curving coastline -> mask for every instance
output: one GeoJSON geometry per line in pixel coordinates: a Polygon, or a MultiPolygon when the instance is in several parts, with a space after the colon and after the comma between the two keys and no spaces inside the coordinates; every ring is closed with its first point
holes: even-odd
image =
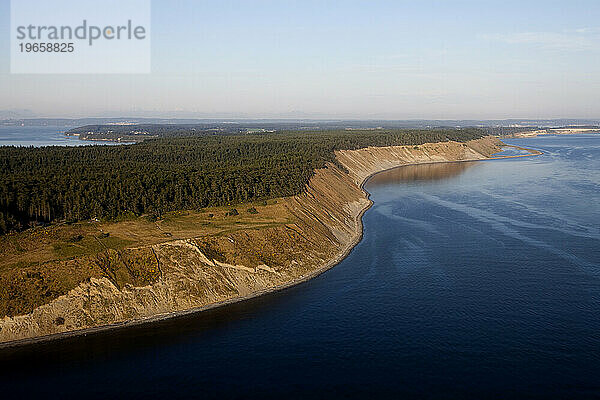
{"type": "MultiPolygon", "coordinates": [[[[3,318],[0,323],[0,348],[56,339],[126,327],[207,310],[287,288],[309,280],[338,264],[361,241],[363,232],[362,217],[372,204],[363,186],[372,175],[391,168],[414,164],[465,161],[519,157],[540,154],[534,151],[526,155],[495,157],[491,156],[503,145],[497,138],[488,137],[464,144],[453,142],[436,143],[413,147],[399,146],[336,152],[336,158],[347,172],[333,165],[317,171],[302,194],[286,200],[285,206],[296,219],[291,230],[298,229],[300,236],[291,233],[292,240],[285,242],[281,249],[290,253],[288,265],[277,268],[246,267],[238,264],[236,259],[218,262],[200,251],[197,238],[151,246],[161,263],[164,274],[158,283],[144,287],[131,287],[117,288],[108,279],[98,279],[83,283],[75,289],[48,304],[39,307],[30,314],[3,318]],[[64,318],[67,323],[59,325],[52,323],[59,317],[64,318]]],[[[245,235],[256,244],[269,239],[269,235],[291,234],[284,228],[275,228],[267,234],[248,231],[227,236],[223,241],[214,244],[225,251],[229,241],[241,244],[241,236],[245,235]]]]}

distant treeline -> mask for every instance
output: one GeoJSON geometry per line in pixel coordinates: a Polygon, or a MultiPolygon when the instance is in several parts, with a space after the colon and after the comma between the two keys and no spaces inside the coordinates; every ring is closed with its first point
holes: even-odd
{"type": "Polygon", "coordinates": [[[140,140],[144,140],[149,137],[187,137],[191,136],[224,135],[239,134],[246,131],[236,125],[230,126],[221,126],[213,124],[136,124],[132,125],[88,125],[71,129],[65,133],[72,135],[76,134],[83,138],[90,140],[114,140],[119,139],[140,140]]]}
{"type": "Polygon", "coordinates": [[[488,127],[484,128],[484,129],[488,135],[498,136],[500,137],[511,136],[518,133],[528,132],[535,131],[541,129],[540,127],[510,127],[501,126],[497,127],[488,127]]]}
{"type": "Polygon", "coordinates": [[[299,194],[312,175],[314,169],[323,167],[326,162],[335,162],[333,150],[362,148],[368,146],[411,145],[452,140],[463,142],[482,137],[486,132],[476,129],[434,130],[284,132],[273,134],[263,134],[152,139],[134,145],[65,147],[0,147],[0,233],[21,230],[37,224],[58,221],[79,221],[93,218],[113,219],[128,215],[150,214],[158,216],[166,212],[181,209],[196,209],[299,194]]]}

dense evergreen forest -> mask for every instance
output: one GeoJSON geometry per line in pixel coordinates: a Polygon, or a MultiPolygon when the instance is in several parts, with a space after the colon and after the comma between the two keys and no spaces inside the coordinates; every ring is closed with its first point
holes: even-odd
{"type": "Polygon", "coordinates": [[[165,212],[180,209],[196,209],[299,194],[312,175],[314,169],[323,167],[326,162],[335,162],[333,150],[362,148],[368,146],[411,145],[452,140],[463,142],[481,137],[486,133],[477,129],[445,129],[434,130],[281,132],[265,134],[186,137],[154,139],[131,145],[110,146],[54,147],[0,147],[0,233],[21,230],[42,223],[57,221],[76,221],[94,218],[113,219],[128,215],[148,214],[157,216],[165,212]]]}

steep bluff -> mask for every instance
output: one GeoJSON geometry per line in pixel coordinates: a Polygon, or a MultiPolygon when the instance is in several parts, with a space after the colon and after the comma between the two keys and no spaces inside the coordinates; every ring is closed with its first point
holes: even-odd
{"type": "Polygon", "coordinates": [[[287,214],[288,223],[252,229],[237,230],[222,234],[201,236],[135,248],[128,248],[125,253],[108,254],[106,263],[125,264],[143,261],[159,274],[157,281],[146,286],[120,285],[110,276],[86,279],[66,294],[36,308],[29,314],[6,317],[0,320],[0,342],[8,342],[121,325],[163,318],[180,313],[192,312],[234,301],[238,301],[292,285],[316,275],[336,264],[357,244],[362,235],[361,215],[371,204],[361,185],[371,174],[406,164],[484,159],[500,149],[498,138],[487,137],[466,143],[448,142],[411,146],[373,147],[336,152],[336,159],[343,168],[332,164],[316,171],[302,194],[290,198],[280,199],[287,214]]]}

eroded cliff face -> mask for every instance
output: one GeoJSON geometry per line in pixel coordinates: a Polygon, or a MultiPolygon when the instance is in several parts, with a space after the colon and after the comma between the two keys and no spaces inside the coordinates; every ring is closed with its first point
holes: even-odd
{"type": "Polygon", "coordinates": [[[29,314],[3,318],[0,322],[0,343],[126,323],[133,323],[201,309],[254,296],[291,285],[310,278],[338,263],[362,237],[361,215],[371,204],[361,186],[365,179],[374,173],[398,166],[415,163],[484,159],[499,150],[499,140],[489,137],[466,143],[449,142],[416,146],[396,146],[336,152],[336,158],[347,172],[334,165],[317,170],[302,194],[291,198],[281,199],[291,222],[258,229],[238,230],[218,235],[196,237],[126,250],[126,261],[121,254],[107,255],[106,263],[144,263],[149,271],[160,275],[157,281],[146,286],[118,285],[116,277],[91,278],[56,299],[35,309],[29,314]]]}

